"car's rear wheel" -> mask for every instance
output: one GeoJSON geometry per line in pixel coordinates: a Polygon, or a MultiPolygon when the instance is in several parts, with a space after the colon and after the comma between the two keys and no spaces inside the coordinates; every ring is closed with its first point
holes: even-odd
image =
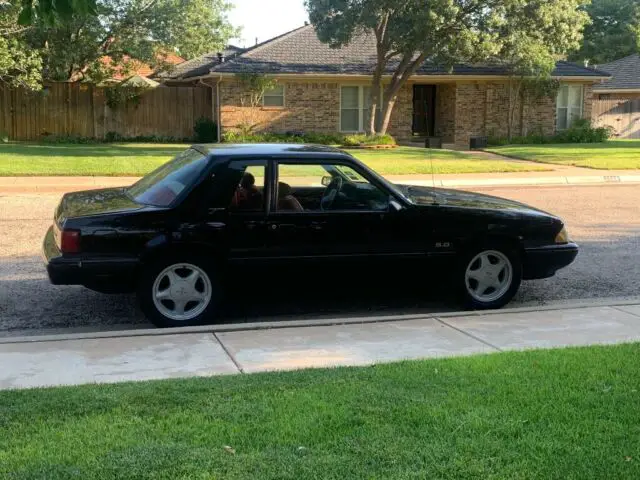
{"type": "Polygon", "coordinates": [[[139,284],[138,295],[141,308],[149,320],[159,327],[167,327],[186,326],[202,324],[213,317],[220,297],[220,290],[214,276],[212,267],[202,259],[188,257],[157,262],[153,264],[142,273],[139,284]]]}
{"type": "Polygon", "coordinates": [[[465,256],[459,271],[459,276],[462,281],[462,289],[467,305],[476,309],[495,309],[500,308],[507,304],[517,292],[521,283],[522,271],[520,256],[515,249],[505,245],[491,245],[473,250],[465,256]]]}

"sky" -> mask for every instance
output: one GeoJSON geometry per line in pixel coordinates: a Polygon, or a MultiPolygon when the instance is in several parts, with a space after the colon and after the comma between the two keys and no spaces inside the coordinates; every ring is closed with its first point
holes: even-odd
{"type": "Polygon", "coordinates": [[[243,47],[248,47],[254,45],[257,37],[259,43],[298,27],[302,26],[308,17],[302,0],[229,0],[235,6],[229,13],[229,19],[233,25],[242,27],[242,38],[230,40],[232,44],[243,47]]]}

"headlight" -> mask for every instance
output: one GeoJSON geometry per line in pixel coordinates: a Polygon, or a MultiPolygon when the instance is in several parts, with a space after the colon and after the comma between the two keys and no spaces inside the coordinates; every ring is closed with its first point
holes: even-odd
{"type": "Polygon", "coordinates": [[[555,243],[558,244],[565,244],[569,242],[569,235],[565,227],[562,228],[562,229],[557,235],[555,239],[555,243]]]}

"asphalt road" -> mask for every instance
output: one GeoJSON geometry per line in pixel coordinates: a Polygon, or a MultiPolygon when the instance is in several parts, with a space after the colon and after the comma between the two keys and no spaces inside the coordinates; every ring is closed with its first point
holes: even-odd
{"type": "MultiPolygon", "coordinates": [[[[523,283],[519,293],[509,307],[515,307],[599,298],[639,296],[640,290],[640,185],[600,185],[596,186],[482,188],[477,191],[519,200],[558,214],[565,219],[572,237],[583,249],[574,264],[551,279],[523,283]]],[[[0,195],[0,336],[62,328],[72,328],[77,331],[108,329],[115,325],[135,327],[147,324],[136,307],[135,297],[128,295],[104,295],[92,292],[81,287],[49,285],[39,254],[41,240],[51,221],[54,208],[60,195],[0,195]]],[[[256,320],[261,318],[278,319],[325,316],[439,312],[460,309],[454,300],[428,283],[414,282],[409,292],[391,288],[388,279],[380,278],[368,285],[370,292],[354,294],[348,285],[329,294],[312,291],[301,301],[292,302],[286,289],[278,289],[263,298],[247,295],[234,298],[222,321],[256,320]]]]}

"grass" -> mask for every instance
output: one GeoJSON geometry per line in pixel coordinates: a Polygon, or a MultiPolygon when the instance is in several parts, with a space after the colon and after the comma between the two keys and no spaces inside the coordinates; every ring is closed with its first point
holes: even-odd
{"type": "Polygon", "coordinates": [[[509,353],[463,358],[408,362],[363,368],[348,368],[112,385],[0,392],[0,478],[33,479],[100,479],[123,478],[150,479],[332,479],[373,478],[377,479],[468,478],[516,479],[543,478],[584,479],[606,478],[631,479],[640,478],[640,384],[639,343],[617,346],[509,353]]]}
{"type": "MultiPolygon", "coordinates": [[[[0,176],[37,176],[41,175],[80,176],[88,175],[121,176],[142,176],[168,160],[177,153],[185,149],[187,145],[142,144],[50,145],[12,143],[0,145],[0,176]]],[[[424,174],[431,174],[431,163],[432,159],[434,173],[465,173],[518,172],[536,170],[544,170],[544,168],[505,161],[482,159],[465,153],[445,150],[430,150],[414,147],[401,147],[391,150],[351,150],[350,152],[383,175],[424,174]]]]}
{"type": "Polygon", "coordinates": [[[546,145],[513,145],[488,149],[488,151],[521,159],[540,162],[597,169],[640,169],[640,140],[616,140],[598,144],[568,144],[546,145]]]}

